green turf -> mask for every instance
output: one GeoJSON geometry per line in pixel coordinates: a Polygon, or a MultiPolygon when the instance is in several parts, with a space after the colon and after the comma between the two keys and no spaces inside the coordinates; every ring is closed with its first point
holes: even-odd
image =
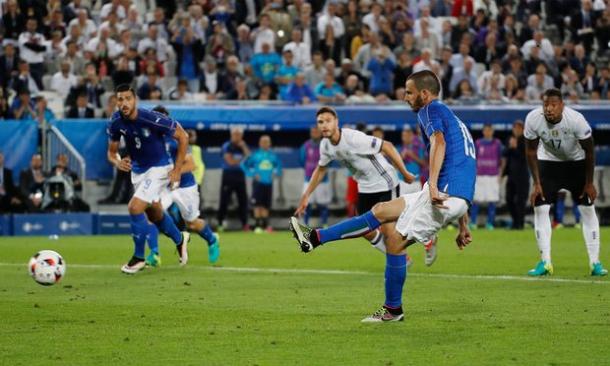
{"type": "MultiPolygon", "coordinates": [[[[121,274],[118,267],[130,257],[132,245],[129,236],[61,237],[57,242],[44,238],[0,238],[0,365],[409,365],[610,365],[610,280],[588,277],[587,257],[580,230],[562,229],[553,233],[554,279],[569,279],[565,283],[550,280],[524,281],[524,273],[537,262],[537,251],[532,232],[475,231],[475,242],[461,253],[452,242],[453,232],[442,233],[438,260],[432,268],[424,267],[421,247],[411,251],[415,262],[405,288],[406,322],[386,324],[360,324],[360,320],[382,304],[384,257],[361,240],[330,244],[309,254],[300,254],[289,233],[261,234],[222,234],[220,270],[209,267],[204,243],[196,236],[191,243],[191,261],[186,268],[179,268],[166,238],[160,239],[164,266],[131,276],[121,274]],[[60,251],[68,264],[66,277],[55,287],[41,287],[27,276],[25,265],[32,254],[41,248],[60,251]],[[239,272],[234,268],[318,269],[351,271],[324,274],[274,271],[239,272]]],[[[602,260],[610,264],[607,245],[602,248],[602,260]]],[[[610,230],[604,229],[601,238],[610,238],[610,230]]]]}

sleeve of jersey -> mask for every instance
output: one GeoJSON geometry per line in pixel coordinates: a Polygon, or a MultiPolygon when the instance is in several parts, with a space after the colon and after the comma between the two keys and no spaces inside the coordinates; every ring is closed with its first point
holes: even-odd
{"type": "Polygon", "coordinates": [[[332,160],[330,156],[326,151],[326,141],[323,141],[320,145],[320,156],[319,160],[318,165],[323,167],[327,167],[328,165],[332,160]]]}
{"type": "Polygon", "coordinates": [[[154,128],[163,134],[169,136],[173,136],[178,122],[164,115],[159,113],[151,112],[150,115],[145,117],[148,122],[154,126],[154,128]]]}
{"type": "Polygon", "coordinates": [[[530,112],[527,116],[525,122],[524,133],[524,137],[529,140],[534,140],[538,138],[539,138],[534,126],[535,122],[533,116],[531,114],[535,112],[530,112]]]}
{"type": "Polygon", "coordinates": [[[425,116],[427,120],[425,127],[427,136],[432,136],[436,132],[440,132],[446,134],[445,124],[443,122],[443,114],[440,105],[432,104],[427,107],[425,116]]]}
{"type": "Polygon", "coordinates": [[[380,152],[383,142],[383,140],[373,136],[367,135],[362,132],[354,130],[344,130],[346,140],[350,147],[352,152],[363,155],[370,155],[375,154],[380,152]]]}
{"type": "Polygon", "coordinates": [[[578,140],[584,140],[590,138],[592,134],[592,131],[590,126],[582,114],[579,114],[577,120],[576,118],[575,136],[578,140]]]}
{"type": "Polygon", "coordinates": [[[117,127],[115,126],[118,125],[114,122],[114,118],[112,121],[108,123],[107,127],[106,132],[108,136],[111,141],[116,142],[120,141],[121,136],[117,127]]]}

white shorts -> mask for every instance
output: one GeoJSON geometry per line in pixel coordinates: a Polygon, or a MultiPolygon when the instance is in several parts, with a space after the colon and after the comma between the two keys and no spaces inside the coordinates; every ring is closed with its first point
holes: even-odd
{"type": "Polygon", "coordinates": [[[134,196],[150,204],[150,203],[159,201],[162,193],[168,186],[170,182],[169,177],[169,172],[173,169],[173,165],[165,165],[167,166],[156,167],[152,167],[140,175],[132,171],[131,176],[131,180],[134,187],[134,196]]]}
{"type": "Polygon", "coordinates": [[[466,200],[456,197],[449,197],[443,204],[449,208],[437,208],[431,204],[427,183],[420,192],[402,195],[406,206],[396,223],[396,229],[401,235],[409,240],[413,239],[421,243],[426,243],[432,239],[443,226],[456,220],[463,216],[468,210],[468,204],[466,200]]]}
{"type": "Polygon", "coordinates": [[[498,176],[492,176],[484,175],[486,176],[477,175],[476,179],[474,197],[474,203],[487,203],[491,202],[494,203],[500,201],[500,185],[498,176]]]}
{"type": "Polygon", "coordinates": [[[419,180],[415,180],[415,181],[411,183],[407,183],[403,181],[399,181],[400,189],[400,193],[401,195],[418,192],[422,190],[422,185],[420,181],[419,180]]]}
{"type": "Polygon", "coordinates": [[[180,188],[173,190],[168,189],[164,190],[161,196],[161,203],[165,211],[170,207],[172,203],[176,203],[180,212],[181,216],[185,221],[190,222],[198,218],[200,214],[199,208],[200,202],[200,197],[197,185],[194,185],[189,187],[180,188]]]}
{"type": "MultiPolygon", "coordinates": [[[[329,205],[331,201],[331,191],[329,182],[321,182],[312,193],[309,200],[309,204],[320,205],[329,205]]],[[[307,188],[309,182],[305,182],[304,184],[303,193],[307,188]]]]}

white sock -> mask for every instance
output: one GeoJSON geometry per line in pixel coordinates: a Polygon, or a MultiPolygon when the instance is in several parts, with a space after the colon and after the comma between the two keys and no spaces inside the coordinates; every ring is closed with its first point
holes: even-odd
{"type": "Polygon", "coordinates": [[[378,250],[383,253],[386,253],[386,248],[383,236],[379,230],[377,230],[376,229],[374,238],[370,240],[371,245],[378,250]]]}
{"type": "Polygon", "coordinates": [[[549,263],[551,262],[551,223],[549,213],[550,209],[550,205],[547,204],[534,207],[534,225],[537,244],[541,254],[541,259],[549,263]]]}
{"type": "Polygon", "coordinates": [[[589,258],[590,264],[593,264],[599,262],[600,239],[599,237],[600,233],[599,224],[594,205],[588,206],[579,205],[578,207],[582,216],[582,227],[583,235],[589,258]]]}

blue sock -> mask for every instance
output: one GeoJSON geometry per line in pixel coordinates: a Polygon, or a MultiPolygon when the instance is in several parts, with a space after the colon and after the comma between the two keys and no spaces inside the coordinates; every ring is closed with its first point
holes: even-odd
{"type": "Polygon", "coordinates": [[[581,215],[580,211],[577,206],[576,203],[573,203],[573,212],[575,219],[575,221],[577,224],[580,223],[581,215]]]}
{"type": "Polygon", "coordinates": [[[477,218],[479,210],[479,206],[478,205],[473,203],[470,208],[470,220],[471,224],[476,226],[477,224],[477,218]]]}
{"type": "Polygon", "coordinates": [[[212,245],[216,240],[216,238],[213,232],[208,224],[206,224],[204,228],[199,232],[199,235],[209,244],[207,245],[212,245]]]}
{"type": "Polygon", "coordinates": [[[304,221],[305,225],[309,225],[309,220],[311,216],[311,212],[312,210],[311,205],[308,205],[304,213],[304,221]]]}
{"type": "Polygon", "coordinates": [[[322,226],[326,225],[328,221],[329,214],[329,210],[327,206],[325,205],[321,205],[319,206],[320,214],[320,222],[322,226]]]}
{"type": "Polygon", "coordinates": [[[381,224],[375,217],[371,211],[368,211],[362,215],[345,220],[326,229],[319,229],[318,233],[321,244],[332,241],[343,239],[359,237],[379,227],[381,224]]]}
{"type": "Polygon", "coordinates": [[[496,212],[496,204],[494,203],[489,203],[488,206],[488,210],[487,208],[488,214],[487,223],[490,225],[494,226],[495,222],[496,212]]]}
{"type": "Polygon", "coordinates": [[[399,308],[402,304],[402,294],[403,286],[405,282],[407,274],[407,262],[405,254],[395,255],[387,253],[386,256],[385,283],[385,306],[392,308],[399,308]]]}
{"type": "Polygon", "coordinates": [[[148,226],[149,232],[147,236],[147,240],[148,244],[150,250],[156,254],[159,254],[158,242],[158,238],[159,232],[157,228],[154,224],[149,224],[148,226]]]}
{"type": "Polygon", "coordinates": [[[180,244],[182,239],[182,235],[173,221],[168,214],[164,211],[163,216],[161,221],[155,223],[160,232],[161,232],[170,238],[176,245],[180,244]]]}
{"type": "Polygon", "coordinates": [[[564,214],[565,212],[565,203],[564,199],[558,199],[555,206],[555,221],[558,223],[563,223],[564,214]]]}
{"type": "Polygon", "coordinates": [[[148,232],[148,223],[145,214],[138,214],[136,215],[130,215],[131,227],[132,232],[132,236],[134,243],[135,248],[134,252],[134,256],[143,260],[145,256],[145,250],[146,240],[148,232]]]}

